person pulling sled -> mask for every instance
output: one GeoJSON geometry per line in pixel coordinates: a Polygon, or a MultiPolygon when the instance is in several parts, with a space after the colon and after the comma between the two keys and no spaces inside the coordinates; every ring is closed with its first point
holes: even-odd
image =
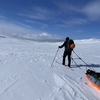
{"type": "Polygon", "coordinates": [[[63,48],[64,46],[65,49],[63,55],[63,59],[62,64],[65,65],[65,60],[67,55],[68,57],[68,67],[70,67],[71,63],[71,56],[72,52],[75,47],[74,41],[68,37],[66,37],[66,39],[62,45],[57,48],[63,48]]]}

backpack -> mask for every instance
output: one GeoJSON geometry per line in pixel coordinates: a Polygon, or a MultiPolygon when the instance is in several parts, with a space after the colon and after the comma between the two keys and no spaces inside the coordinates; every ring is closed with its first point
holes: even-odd
{"type": "Polygon", "coordinates": [[[67,45],[67,49],[69,50],[73,50],[75,48],[75,44],[73,40],[71,39],[69,39],[67,45]]]}

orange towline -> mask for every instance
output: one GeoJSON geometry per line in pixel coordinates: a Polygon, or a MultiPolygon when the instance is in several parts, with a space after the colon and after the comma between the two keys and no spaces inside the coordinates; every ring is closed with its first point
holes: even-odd
{"type": "Polygon", "coordinates": [[[96,84],[90,79],[90,75],[86,75],[86,78],[91,82],[93,86],[100,90],[100,87],[96,84]]]}

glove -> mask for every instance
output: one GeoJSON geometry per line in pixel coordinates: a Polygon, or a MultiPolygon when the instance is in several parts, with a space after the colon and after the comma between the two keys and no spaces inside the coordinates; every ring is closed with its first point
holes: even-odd
{"type": "Polygon", "coordinates": [[[59,45],[58,48],[61,48],[59,45]]]}

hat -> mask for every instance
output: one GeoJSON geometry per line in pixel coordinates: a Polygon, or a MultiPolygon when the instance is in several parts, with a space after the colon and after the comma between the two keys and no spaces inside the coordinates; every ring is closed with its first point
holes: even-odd
{"type": "Polygon", "coordinates": [[[69,40],[69,37],[66,37],[66,40],[69,40]]]}

